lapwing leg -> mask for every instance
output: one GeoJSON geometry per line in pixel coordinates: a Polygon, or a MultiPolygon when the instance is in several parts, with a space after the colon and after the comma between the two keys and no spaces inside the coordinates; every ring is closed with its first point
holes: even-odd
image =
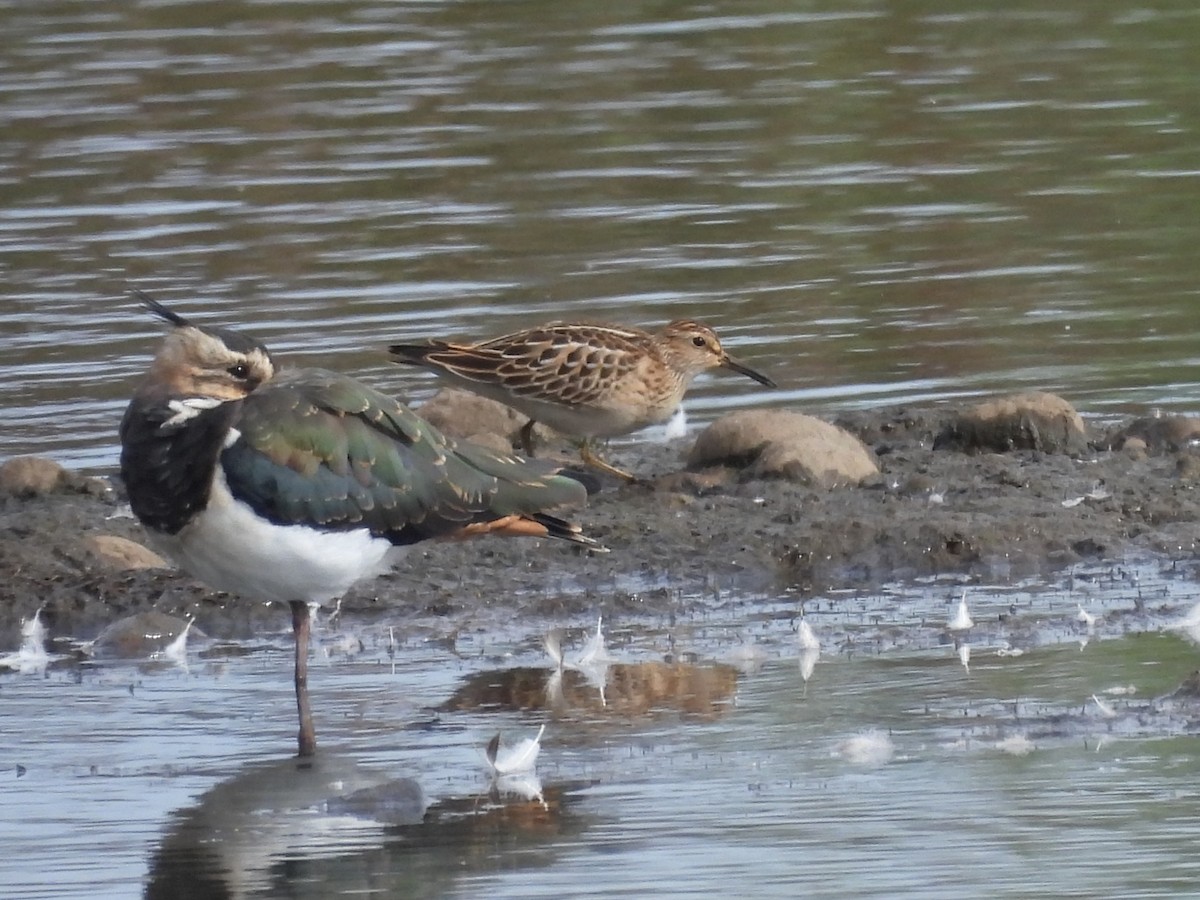
{"type": "Polygon", "coordinates": [[[307,683],[307,671],[308,649],[311,626],[311,617],[308,605],[301,601],[290,601],[295,642],[295,688],[299,721],[298,744],[298,756],[302,758],[314,756],[317,749],[307,683]]]}
{"type": "Polygon", "coordinates": [[[522,427],[519,432],[519,437],[523,451],[527,457],[532,458],[534,455],[534,439],[533,430],[536,423],[531,418],[522,427]]]}
{"type": "Polygon", "coordinates": [[[627,472],[608,463],[595,454],[591,449],[589,442],[585,441],[580,444],[580,455],[583,462],[587,465],[632,484],[641,483],[641,479],[627,472]]]}

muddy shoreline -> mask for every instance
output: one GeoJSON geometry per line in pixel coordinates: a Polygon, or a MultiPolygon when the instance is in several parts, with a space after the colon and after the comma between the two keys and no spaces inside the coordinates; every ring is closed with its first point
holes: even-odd
{"type": "MultiPolygon", "coordinates": [[[[394,573],[358,587],[343,603],[344,614],[403,625],[436,616],[447,631],[482,621],[577,620],[584,615],[665,617],[693,610],[725,592],[802,599],[848,588],[866,590],[941,574],[994,583],[1063,569],[1077,563],[1160,557],[1185,563],[1194,560],[1200,528],[1200,457],[1189,440],[1150,437],[1122,444],[1110,434],[1090,434],[1085,447],[1075,453],[934,448],[959,409],[939,406],[860,411],[833,420],[862,440],[878,462],[879,474],[858,486],[829,489],[783,478],[757,478],[732,470],[715,477],[683,471],[688,442],[665,445],[634,441],[611,447],[610,460],[648,478],[648,484],[624,485],[606,479],[573,518],[612,550],[598,555],[550,541],[496,539],[411,547],[394,573]]],[[[53,488],[0,497],[0,561],[7,575],[0,590],[0,649],[17,647],[21,620],[40,608],[51,637],[85,642],[122,616],[150,609],[182,617],[192,616],[209,636],[237,640],[285,630],[281,611],[207,590],[182,573],[161,569],[124,569],[95,553],[90,538],[111,534],[144,544],[142,527],[122,511],[121,487],[103,473],[69,476],[53,488]]]]}

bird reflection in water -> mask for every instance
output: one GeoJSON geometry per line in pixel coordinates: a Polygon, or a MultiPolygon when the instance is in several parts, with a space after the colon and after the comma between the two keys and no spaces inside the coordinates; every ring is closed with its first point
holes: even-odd
{"type": "Polygon", "coordinates": [[[309,759],[294,758],[252,765],[202,795],[195,806],[179,811],[153,858],[144,896],[148,898],[215,898],[257,896],[324,897],[372,891],[388,896],[410,896],[416,883],[425,897],[452,891],[455,880],[478,872],[523,865],[549,864],[563,837],[583,832],[587,820],[569,811],[582,785],[545,785],[538,800],[503,798],[493,791],[483,796],[450,797],[430,803],[414,778],[390,778],[333,753],[309,759]]]}
{"type": "Polygon", "coordinates": [[[627,719],[650,718],[663,713],[678,713],[710,719],[722,717],[731,708],[738,678],[738,668],[724,663],[699,664],[658,660],[634,663],[607,663],[603,696],[588,673],[571,668],[514,667],[510,669],[477,672],[469,676],[440,708],[445,711],[508,710],[534,710],[549,709],[560,715],[581,714],[627,719]]]}

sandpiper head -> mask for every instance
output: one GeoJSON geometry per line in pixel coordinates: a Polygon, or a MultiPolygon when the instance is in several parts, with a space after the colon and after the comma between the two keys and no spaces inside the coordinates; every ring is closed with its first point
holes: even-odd
{"type": "Polygon", "coordinates": [[[193,324],[142,292],[136,293],[146,309],[173,327],[156,353],[147,377],[148,385],[175,395],[210,398],[221,401],[240,400],[274,375],[275,369],[269,351],[255,339],[227,329],[205,327],[193,324]]]}
{"type": "Polygon", "coordinates": [[[691,320],[677,320],[667,324],[660,334],[662,351],[673,368],[690,378],[712,368],[723,368],[740,373],[767,387],[777,387],[772,379],[746,365],[728,354],[723,348],[715,332],[709,327],[691,320]]]}

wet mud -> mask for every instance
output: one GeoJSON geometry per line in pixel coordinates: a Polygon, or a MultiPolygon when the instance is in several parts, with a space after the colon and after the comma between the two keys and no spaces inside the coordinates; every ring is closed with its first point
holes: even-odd
{"type": "MultiPolygon", "coordinates": [[[[860,438],[876,459],[880,473],[853,487],[825,488],[783,478],[756,478],[736,469],[685,470],[689,442],[664,445],[634,441],[610,447],[609,459],[643,477],[643,484],[625,484],[594,475],[589,505],[570,514],[612,552],[599,554],[549,541],[485,539],[455,543],[427,543],[410,548],[393,573],[359,586],[343,601],[341,614],[404,629],[406,623],[437,621],[444,635],[490,623],[551,622],[598,614],[608,619],[689,615],[727,595],[804,598],[941,575],[996,582],[1060,570],[1075,564],[1159,557],[1190,564],[1200,532],[1200,457],[1190,441],[1153,440],[1153,428],[1097,430],[1076,452],[976,449],[938,439],[952,429],[960,411],[948,407],[881,409],[844,415],[835,422],[860,438]]],[[[196,627],[215,641],[239,641],[286,630],[286,615],[269,605],[209,590],[180,572],[159,568],[130,568],[128,556],[103,553],[101,537],[113,536],[144,544],[147,535],[128,513],[116,478],[70,474],[29,491],[10,491],[0,499],[0,647],[17,647],[21,621],[40,608],[51,639],[90,642],[118,618],[149,610],[195,620],[196,627]]]]}

